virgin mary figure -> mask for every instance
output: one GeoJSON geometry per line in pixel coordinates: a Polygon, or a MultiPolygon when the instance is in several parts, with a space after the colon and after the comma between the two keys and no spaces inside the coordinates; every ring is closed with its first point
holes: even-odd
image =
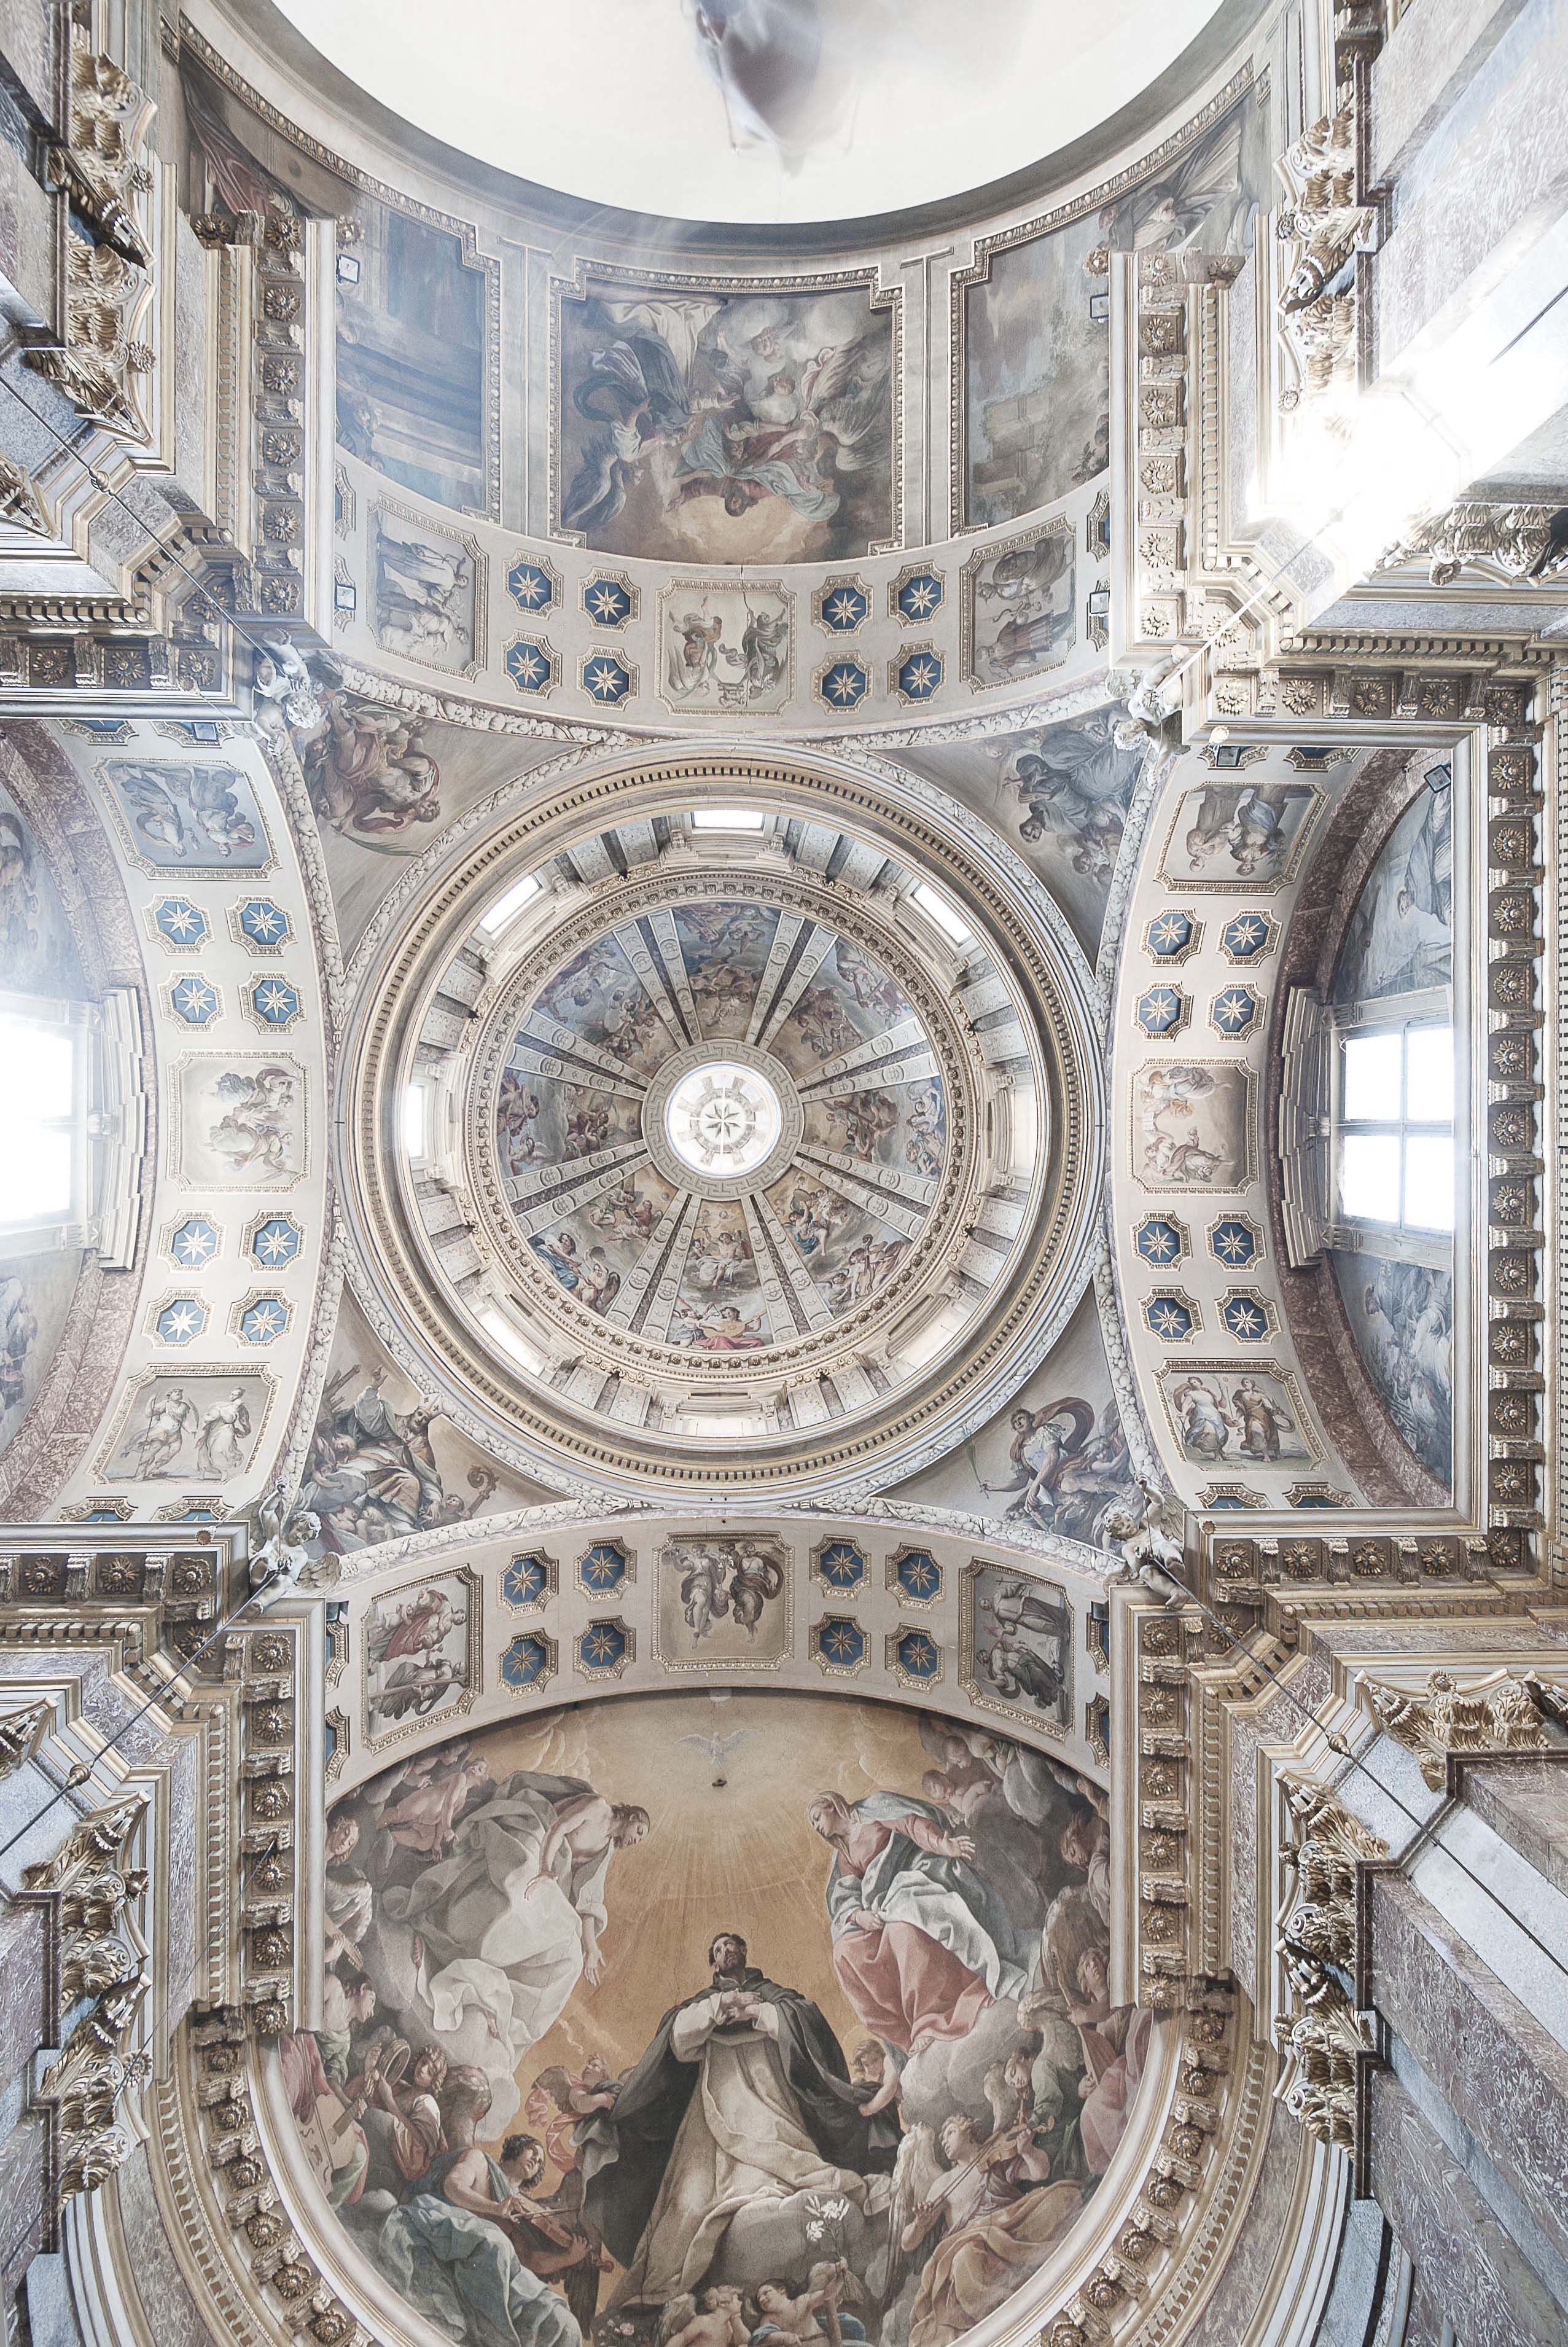
{"type": "Polygon", "coordinates": [[[975,1845],[934,1805],[904,1794],[879,1790],[852,1804],[831,1791],[817,1795],[807,1812],[811,1825],[835,1853],[826,1888],[835,1967],[845,1994],[865,2025],[896,2053],[914,2053],[931,2041],[964,2036],[993,2001],[1021,1995],[1030,1983],[1027,1960],[999,1895],[972,1864],[975,1845]]]}
{"type": "Polygon", "coordinates": [[[462,1819],[452,1855],[426,1868],[411,1886],[390,1886],[383,1895],[382,1913],[408,1934],[416,2010],[456,2059],[481,2059],[487,2069],[507,2075],[555,2023],[580,1976],[595,1984],[602,1963],[599,1942],[607,1922],[605,1881],[614,1851],[643,1840],[649,1825],[645,1809],[610,1802],[582,1780],[520,1770],[497,1786],[494,1797],[462,1819]],[[468,2024],[471,2015],[482,2024],[477,2040],[468,2024]]]}

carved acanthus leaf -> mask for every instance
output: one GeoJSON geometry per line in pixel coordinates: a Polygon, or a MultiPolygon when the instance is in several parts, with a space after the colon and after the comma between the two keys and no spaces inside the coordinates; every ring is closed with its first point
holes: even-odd
{"type": "Polygon", "coordinates": [[[1498,1673],[1463,1688],[1448,1671],[1432,1674],[1424,1696],[1380,1682],[1368,1681],[1364,1689],[1371,1712],[1386,1731],[1417,1757],[1425,1783],[1435,1791],[1445,1788],[1449,1756],[1481,1756],[1545,1749],[1549,1742],[1544,1725],[1548,1718],[1562,1720],[1568,1712],[1568,1684],[1498,1673]]]}
{"type": "Polygon", "coordinates": [[[1450,585],[1467,566],[1492,569],[1511,579],[1551,577],[1568,565],[1568,512],[1553,505],[1494,504],[1474,499],[1460,502],[1427,518],[1389,547],[1379,559],[1378,568],[1386,569],[1425,559],[1432,585],[1450,585]]]}
{"type": "Polygon", "coordinates": [[[36,1752],[54,1722],[54,1707],[47,1700],[42,1700],[5,1714],[0,1720],[0,1784],[9,1778],[36,1752]]]}

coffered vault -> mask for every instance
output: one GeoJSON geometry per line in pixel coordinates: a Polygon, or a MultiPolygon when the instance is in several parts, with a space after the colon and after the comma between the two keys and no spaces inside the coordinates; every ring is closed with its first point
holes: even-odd
{"type": "Polygon", "coordinates": [[[1249,0],[1171,11],[731,5],[451,25],[290,0],[6,0],[0,24],[0,2009],[5,2326],[37,2347],[1557,2347],[1568,2331],[1560,1265],[1562,635],[1568,619],[1562,241],[1568,37],[1556,0],[1249,0]]]}

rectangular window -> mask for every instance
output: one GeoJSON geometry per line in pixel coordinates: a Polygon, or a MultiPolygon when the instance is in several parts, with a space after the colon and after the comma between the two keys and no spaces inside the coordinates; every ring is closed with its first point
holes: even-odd
{"type": "Polygon", "coordinates": [[[1337,1151],[1337,1188],[1340,1213],[1350,1220],[1420,1233],[1451,1233],[1455,1224],[1454,1070],[1453,1030],[1449,1024],[1410,1022],[1391,1028],[1347,1034],[1341,1044],[1337,1151]]]}
{"type": "Polygon", "coordinates": [[[77,1210],[78,1146],[77,1054],[81,1030],[9,1010],[0,1012],[0,1068],[5,1075],[6,1116],[0,1124],[0,1235],[21,1235],[34,1226],[71,1218],[77,1210]]]}

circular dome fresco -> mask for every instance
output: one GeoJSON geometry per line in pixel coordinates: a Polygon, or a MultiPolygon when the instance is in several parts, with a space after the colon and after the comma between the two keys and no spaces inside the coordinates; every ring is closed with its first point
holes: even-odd
{"type": "Polygon", "coordinates": [[[1173,65],[1219,9],[1220,0],[1104,0],[1092,11],[1062,0],[581,0],[570,10],[518,6],[515,0],[472,0],[436,20],[413,0],[278,0],[290,22],[334,67],[405,120],[480,161],[600,206],[676,220],[765,223],[824,221],[887,213],[957,196],[1030,168],[1105,124],[1173,65]]]}
{"type": "Polygon", "coordinates": [[[901,813],[871,786],[772,762],[670,756],[606,778],[566,783],[433,883],[411,934],[389,921],[383,970],[361,999],[348,1188],[386,1311],[419,1358],[532,1472],[565,1485],[587,1466],[616,1481],[700,1492],[907,1471],[951,1443],[1034,1363],[1087,1277],[1102,1140],[1089,974],[1062,924],[1006,849],[966,841],[958,811],[901,813]]]}

